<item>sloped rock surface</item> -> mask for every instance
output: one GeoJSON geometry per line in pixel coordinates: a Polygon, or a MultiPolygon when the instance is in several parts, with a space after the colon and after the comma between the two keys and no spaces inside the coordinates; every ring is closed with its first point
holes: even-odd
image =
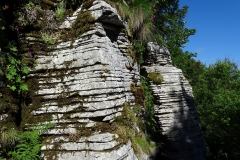
{"type": "MultiPolygon", "coordinates": [[[[134,80],[139,79],[139,69],[137,63],[134,63],[126,51],[129,46],[128,34],[124,32],[120,29],[125,29],[124,25],[117,13],[117,11],[104,1],[96,0],[91,7],[84,11],[91,11],[92,15],[96,20],[91,29],[83,34],[72,43],[71,40],[64,42],[59,40],[56,45],[44,45],[39,37],[28,35],[20,38],[22,45],[27,44],[32,44],[34,57],[32,58],[37,64],[26,78],[26,80],[32,92],[27,94],[22,111],[24,115],[30,115],[27,117],[23,117],[23,125],[37,123],[52,122],[56,123],[56,126],[43,135],[42,155],[44,159],[92,160],[111,159],[132,160],[137,159],[132,149],[130,141],[122,142],[116,139],[120,136],[115,133],[118,128],[113,124],[111,124],[115,117],[120,116],[122,113],[124,103],[134,104],[135,99],[130,89],[130,85],[134,80]]],[[[59,29],[67,29],[71,27],[81,10],[81,8],[71,16],[67,17],[65,21],[60,25],[59,29]]]]}
{"type": "Polygon", "coordinates": [[[206,150],[202,134],[199,125],[199,121],[196,109],[194,103],[193,94],[192,89],[189,83],[183,75],[181,70],[173,66],[172,63],[169,51],[164,47],[155,43],[150,42],[148,45],[148,57],[144,62],[148,65],[143,67],[148,74],[152,72],[160,73],[163,77],[164,81],[159,86],[151,82],[151,86],[153,93],[155,97],[155,104],[154,106],[155,114],[162,129],[162,134],[167,140],[166,145],[164,149],[167,158],[171,159],[182,160],[202,160],[206,159],[206,150]]]}

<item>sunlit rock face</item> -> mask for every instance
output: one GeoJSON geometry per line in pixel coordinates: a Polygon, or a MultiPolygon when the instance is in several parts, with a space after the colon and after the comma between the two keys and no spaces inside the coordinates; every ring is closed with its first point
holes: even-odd
{"type": "Polygon", "coordinates": [[[29,86],[30,93],[26,94],[22,113],[23,120],[22,125],[47,122],[55,122],[56,126],[43,135],[42,158],[50,160],[54,159],[63,160],[112,160],[116,159],[133,160],[138,159],[133,150],[130,140],[123,142],[117,133],[118,128],[112,123],[114,119],[122,114],[123,106],[126,103],[133,107],[135,99],[130,89],[130,85],[133,81],[139,86],[139,67],[132,59],[127,52],[129,45],[128,34],[124,23],[117,13],[117,11],[104,1],[96,0],[89,8],[85,9],[80,8],[65,20],[59,27],[59,31],[70,29],[76,20],[78,15],[88,11],[90,12],[95,21],[91,26],[89,30],[85,32],[73,41],[71,39],[67,41],[58,40],[55,45],[44,45],[40,37],[30,34],[20,37],[21,44],[31,44],[33,56],[32,58],[36,64],[32,69],[30,74],[25,78],[29,86]]]}
{"type": "MultiPolygon", "coordinates": [[[[135,98],[130,86],[134,84],[136,87],[140,85],[139,81],[140,77],[139,66],[130,51],[132,46],[129,40],[129,31],[127,25],[117,13],[116,9],[102,0],[96,0],[86,6],[83,6],[76,10],[73,14],[68,16],[61,24],[53,23],[58,26],[54,31],[55,44],[49,44],[49,41],[43,41],[43,34],[50,34],[52,33],[37,31],[35,27],[33,33],[28,27],[23,34],[19,33],[19,44],[22,52],[28,53],[28,55],[24,55],[22,63],[30,68],[32,72],[24,77],[29,87],[29,91],[23,93],[21,103],[21,127],[26,128],[32,124],[54,122],[56,125],[41,135],[43,145],[41,149],[42,158],[46,160],[58,159],[59,160],[134,160],[146,160],[150,158],[141,152],[137,154],[130,139],[125,133],[126,131],[118,126],[114,121],[118,117],[123,116],[123,110],[125,106],[132,107],[135,103],[135,98]]],[[[161,85],[151,84],[155,100],[155,114],[163,131],[162,133],[167,139],[165,153],[169,159],[205,159],[205,148],[203,138],[199,126],[198,117],[194,105],[192,93],[192,88],[182,74],[181,70],[172,66],[170,55],[167,49],[154,43],[148,43],[149,52],[143,68],[148,73],[153,72],[160,73],[164,80],[161,85]]],[[[7,115],[1,115],[0,120],[6,119],[7,115]]],[[[137,126],[135,130],[139,130],[137,126]]]]}
{"type": "Polygon", "coordinates": [[[143,69],[148,73],[155,72],[161,74],[163,77],[163,81],[161,85],[157,85],[151,82],[152,91],[155,97],[155,106],[154,104],[155,116],[157,117],[158,123],[162,129],[162,134],[166,139],[164,150],[166,157],[170,159],[181,160],[202,160],[206,159],[206,146],[205,148],[203,137],[200,129],[198,115],[194,104],[193,93],[192,88],[187,80],[183,75],[181,70],[177,68],[172,65],[172,61],[168,49],[162,46],[155,43],[150,42],[148,45],[148,53],[147,58],[145,61],[146,66],[143,66],[143,69]]]}

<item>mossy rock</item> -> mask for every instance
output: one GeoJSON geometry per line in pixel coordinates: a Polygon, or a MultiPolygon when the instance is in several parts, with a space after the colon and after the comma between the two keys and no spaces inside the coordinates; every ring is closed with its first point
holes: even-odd
{"type": "Polygon", "coordinates": [[[73,33],[74,37],[78,37],[84,33],[88,31],[93,27],[93,23],[95,22],[95,18],[93,17],[92,16],[90,11],[85,11],[87,12],[80,12],[78,15],[76,20],[73,24],[72,29],[72,35],[73,33]]]}
{"type": "Polygon", "coordinates": [[[152,72],[150,73],[149,73],[148,77],[149,77],[151,81],[153,81],[154,84],[160,84],[164,81],[163,77],[160,73],[152,72]]]}

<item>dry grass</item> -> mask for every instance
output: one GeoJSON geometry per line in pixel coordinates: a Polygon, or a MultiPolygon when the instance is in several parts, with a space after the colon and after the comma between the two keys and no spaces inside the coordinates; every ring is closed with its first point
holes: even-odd
{"type": "Polygon", "coordinates": [[[150,41],[152,38],[154,34],[153,31],[154,31],[151,25],[147,23],[144,23],[141,29],[142,30],[139,30],[138,34],[135,36],[137,36],[136,38],[142,41],[150,41]]]}
{"type": "Polygon", "coordinates": [[[2,131],[1,136],[0,142],[3,148],[12,147],[14,147],[16,145],[17,139],[18,133],[19,135],[18,131],[13,128],[12,129],[4,131],[2,131]]]}
{"type": "Polygon", "coordinates": [[[130,23],[131,23],[133,28],[132,28],[134,32],[135,32],[141,29],[143,25],[145,18],[146,20],[146,15],[142,8],[139,7],[139,8],[134,7],[131,12],[129,19],[130,23]]]}
{"type": "MultiPolygon", "coordinates": [[[[134,38],[143,41],[147,41],[151,39],[153,35],[153,29],[151,25],[149,23],[149,13],[147,9],[142,6],[138,5],[134,6],[135,2],[134,1],[132,1],[127,4],[126,2],[118,1],[115,3],[112,2],[108,0],[104,0],[108,3],[113,7],[117,9],[119,15],[121,16],[122,20],[127,21],[130,29],[133,34],[134,38]]],[[[142,4],[143,3],[137,2],[136,3],[142,4]]]]}
{"type": "Polygon", "coordinates": [[[146,41],[150,40],[153,35],[153,29],[151,25],[148,21],[148,17],[145,10],[141,7],[133,7],[131,13],[129,17],[129,21],[132,26],[133,35],[136,36],[133,38],[135,38],[142,41],[146,41]]]}

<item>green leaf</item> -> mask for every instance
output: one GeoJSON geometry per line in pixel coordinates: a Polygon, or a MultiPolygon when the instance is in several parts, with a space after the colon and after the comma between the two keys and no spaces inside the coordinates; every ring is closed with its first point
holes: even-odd
{"type": "Polygon", "coordinates": [[[8,59],[10,63],[11,64],[15,65],[16,61],[14,57],[10,56],[8,59]]]}
{"type": "Polygon", "coordinates": [[[6,28],[3,26],[2,25],[1,30],[4,30],[6,28]]]}
{"type": "Polygon", "coordinates": [[[17,64],[21,65],[19,64],[21,64],[21,60],[15,60],[17,64]]]}
{"type": "Polygon", "coordinates": [[[18,51],[16,46],[11,46],[10,49],[11,51],[16,52],[18,51]]]}
{"type": "Polygon", "coordinates": [[[10,74],[7,74],[6,77],[10,82],[13,78],[14,77],[10,74]]]}
{"type": "Polygon", "coordinates": [[[16,86],[12,85],[14,86],[7,85],[7,87],[11,89],[13,91],[17,90],[16,89],[16,86]]]}
{"type": "Polygon", "coordinates": [[[8,75],[9,73],[12,77],[16,75],[17,75],[17,71],[15,67],[12,65],[8,68],[8,75]]]}
{"type": "Polygon", "coordinates": [[[21,76],[17,74],[15,80],[16,84],[17,83],[21,82],[21,76]]]}
{"type": "Polygon", "coordinates": [[[22,83],[21,85],[20,83],[20,89],[24,91],[24,90],[28,90],[28,85],[26,83],[22,83]]]}
{"type": "Polygon", "coordinates": [[[22,69],[22,71],[24,74],[28,74],[29,72],[29,70],[25,65],[22,69]]]}

